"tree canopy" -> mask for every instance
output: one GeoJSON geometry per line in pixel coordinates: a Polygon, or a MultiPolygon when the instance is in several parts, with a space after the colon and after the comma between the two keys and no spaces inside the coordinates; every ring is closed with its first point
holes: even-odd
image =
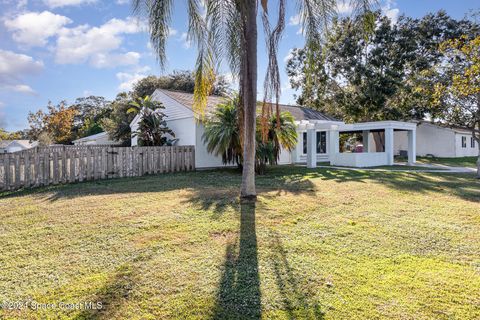
{"type": "Polygon", "coordinates": [[[429,70],[443,59],[443,53],[438,49],[441,43],[465,35],[475,34],[479,29],[479,25],[467,19],[457,20],[450,17],[442,10],[434,14],[430,14],[420,19],[401,17],[395,25],[378,11],[374,15],[376,28],[366,33],[359,33],[355,27],[364,17],[352,18],[348,17],[335,20],[328,38],[313,53],[315,62],[313,76],[306,77],[307,57],[305,49],[295,49],[287,63],[287,70],[292,88],[302,91],[296,99],[299,104],[318,109],[344,119],[348,122],[359,121],[396,120],[421,119],[432,111],[431,97],[417,91],[418,74],[425,70],[429,70]]]}
{"type": "MultiPolygon", "coordinates": [[[[158,88],[170,90],[176,90],[190,93],[194,93],[195,85],[195,76],[192,71],[180,70],[174,70],[171,74],[160,76],[159,77],[152,75],[145,77],[134,84],[132,96],[135,98],[143,98],[147,96],[151,96],[156,89],[158,88]]],[[[216,79],[208,95],[226,95],[229,91],[229,84],[225,76],[220,75],[216,79]]]]}

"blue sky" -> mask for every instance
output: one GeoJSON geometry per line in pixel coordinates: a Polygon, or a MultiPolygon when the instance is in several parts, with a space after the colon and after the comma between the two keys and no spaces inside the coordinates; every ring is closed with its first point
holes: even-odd
{"type": "MultiPolygon", "coordinates": [[[[186,42],[187,19],[184,1],[176,1],[167,50],[168,64],[166,70],[161,71],[148,44],[148,34],[132,17],[132,11],[129,0],[0,0],[0,126],[11,131],[27,128],[27,112],[45,108],[49,100],[56,103],[62,100],[73,102],[74,98],[90,95],[101,95],[112,100],[118,92],[129,89],[134,81],[149,74],[159,75],[177,69],[193,69],[196,56],[195,48],[186,42]]],[[[417,17],[443,9],[456,18],[461,18],[472,9],[478,10],[480,6],[478,0],[383,0],[380,4],[383,11],[395,20],[401,14],[417,17]]],[[[294,103],[293,91],[289,88],[284,66],[284,62],[291,48],[303,46],[303,40],[295,14],[294,1],[287,1],[289,5],[287,12],[287,26],[279,50],[279,59],[282,76],[282,103],[294,103]]],[[[262,83],[266,61],[262,37],[259,41],[259,90],[262,83]]],[[[341,4],[338,9],[346,15],[349,11],[349,4],[341,4]]]]}

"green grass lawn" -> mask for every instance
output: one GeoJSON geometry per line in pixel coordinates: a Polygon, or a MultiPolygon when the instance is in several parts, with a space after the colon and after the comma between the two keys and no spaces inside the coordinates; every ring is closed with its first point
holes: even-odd
{"type": "Polygon", "coordinates": [[[352,171],[325,169],[310,170],[300,167],[278,167],[269,169],[268,175],[257,179],[259,198],[256,204],[240,204],[237,197],[240,175],[234,171],[204,171],[69,185],[7,195],[0,198],[0,302],[30,301],[30,308],[19,310],[0,309],[0,318],[35,319],[239,319],[434,319],[480,319],[480,182],[471,175],[352,171]],[[101,302],[101,310],[62,309],[58,307],[60,303],[101,302]],[[31,309],[35,302],[56,304],[57,308],[31,309]]]}
{"type": "Polygon", "coordinates": [[[435,164],[451,166],[476,168],[477,157],[468,157],[452,158],[448,158],[426,157],[417,157],[417,161],[418,163],[429,164],[435,164]]]}

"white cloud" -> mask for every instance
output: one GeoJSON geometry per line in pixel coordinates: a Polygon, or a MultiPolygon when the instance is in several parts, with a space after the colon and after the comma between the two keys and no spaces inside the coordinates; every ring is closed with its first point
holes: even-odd
{"type": "Polygon", "coordinates": [[[382,13],[388,17],[391,20],[392,24],[396,24],[397,23],[400,11],[397,7],[396,9],[397,4],[392,0],[386,0],[384,5],[382,7],[382,13]]]}
{"type": "Polygon", "coordinates": [[[301,18],[300,14],[296,14],[298,15],[292,16],[289,18],[289,22],[288,25],[292,26],[296,26],[300,24],[301,20],[301,18]]]}
{"type": "Polygon", "coordinates": [[[0,48],[0,89],[30,94],[36,93],[33,89],[27,85],[21,83],[24,76],[33,75],[38,73],[44,68],[43,62],[34,60],[32,57],[22,54],[18,54],[11,51],[1,50],[0,48]]]}
{"type": "Polygon", "coordinates": [[[341,1],[337,1],[337,12],[340,14],[348,14],[352,13],[353,9],[353,7],[350,1],[348,0],[339,0],[341,1]]]}
{"type": "Polygon", "coordinates": [[[138,63],[139,54],[131,52],[124,54],[115,53],[114,51],[120,48],[123,41],[122,35],[138,33],[145,29],[140,25],[136,19],[130,18],[123,20],[115,18],[98,27],[91,27],[87,25],[82,25],[72,29],[64,28],[60,31],[58,36],[55,57],[55,61],[60,64],[74,64],[87,62],[96,67],[101,67],[130,64],[136,60],[138,63]],[[104,62],[108,59],[112,59],[109,63],[104,62]]]}
{"type": "Polygon", "coordinates": [[[134,84],[139,80],[147,76],[147,73],[151,70],[150,67],[146,66],[145,67],[137,68],[131,72],[120,72],[116,74],[117,79],[121,82],[118,88],[119,90],[123,91],[127,91],[131,90],[134,84]]]}
{"type": "Polygon", "coordinates": [[[44,4],[50,8],[55,8],[69,6],[76,6],[84,4],[89,4],[94,3],[98,0],[43,0],[44,4]]]}
{"type": "Polygon", "coordinates": [[[130,3],[130,0],[117,0],[116,3],[120,5],[122,5],[130,3]]]}
{"type": "Polygon", "coordinates": [[[24,75],[35,74],[42,70],[44,66],[42,61],[35,61],[32,57],[22,54],[18,54],[11,51],[4,50],[0,49],[0,83],[5,83],[7,78],[13,79],[17,79],[24,75]]]}
{"type": "Polygon", "coordinates": [[[13,32],[12,37],[16,42],[30,46],[45,46],[49,37],[56,35],[64,26],[72,22],[69,18],[48,11],[44,11],[40,13],[36,12],[32,12],[21,14],[12,19],[7,19],[4,23],[8,30],[13,32]]]}
{"type": "Polygon", "coordinates": [[[173,36],[177,35],[178,31],[176,29],[170,28],[169,31],[169,36],[173,36]]]}
{"type": "Polygon", "coordinates": [[[137,52],[128,52],[124,54],[108,54],[100,53],[93,56],[90,60],[91,65],[97,68],[104,68],[120,66],[133,65],[137,65],[139,61],[141,55],[137,52]]]}
{"type": "Polygon", "coordinates": [[[36,93],[29,85],[23,84],[18,84],[16,85],[6,86],[6,89],[9,90],[25,94],[35,95],[36,93]]]}
{"type": "Polygon", "coordinates": [[[192,43],[190,42],[192,41],[188,40],[188,34],[186,32],[182,32],[181,37],[178,39],[183,42],[183,47],[187,49],[189,49],[190,48],[192,43]]]}

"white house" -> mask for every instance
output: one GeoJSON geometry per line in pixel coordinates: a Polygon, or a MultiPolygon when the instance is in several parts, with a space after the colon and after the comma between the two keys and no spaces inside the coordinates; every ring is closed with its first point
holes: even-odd
{"type": "Polygon", "coordinates": [[[8,153],[25,150],[33,148],[37,146],[39,144],[36,142],[31,142],[28,140],[3,140],[1,141],[0,142],[0,153],[8,153]]]}
{"type": "Polygon", "coordinates": [[[102,132],[100,133],[81,138],[73,141],[74,146],[75,145],[115,145],[119,144],[118,142],[111,140],[106,132],[102,132]]]}
{"type": "MultiPolygon", "coordinates": [[[[468,129],[462,128],[453,128],[444,126],[426,121],[418,121],[417,124],[416,144],[417,156],[423,156],[432,155],[438,157],[455,157],[478,156],[478,146],[471,133],[468,129]]],[[[395,141],[395,153],[400,154],[402,150],[406,150],[408,143],[407,138],[405,134],[399,134],[395,141]]]]}
{"type": "MultiPolygon", "coordinates": [[[[317,163],[325,161],[335,165],[364,167],[386,165],[392,165],[394,158],[394,137],[400,132],[406,132],[408,139],[409,163],[415,163],[415,140],[416,124],[412,123],[393,121],[374,122],[351,124],[346,124],[315,110],[296,106],[280,105],[281,111],[288,111],[294,116],[299,136],[296,148],[290,152],[282,149],[279,164],[288,164],[305,163],[310,167],[315,167],[317,163]],[[340,152],[339,139],[341,133],[358,133],[363,136],[364,152],[356,153],[340,152]],[[382,132],[384,139],[383,145],[379,150],[375,147],[373,136],[377,132],[382,132]]],[[[195,145],[195,159],[197,168],[219,167],[223,165],[221,158],[207,152],[203,139],[204,127],[198,116],[192,109],[194,103],[193,94],[169,90],[157,89],[152,96],[153,100],[159,101],[164,105],[167,125],[174,132],[177,139],[177,145],[195,145]]],[[[225,99],[217,96],[209,96],[207,102],[207,114],[225,99]]],[[[138,114],[130,125],[132,132],[137,131],[140,119],[138,114]]],[[[137,138],[132,134],[132,146],[137,145],[137,138]]]]}

